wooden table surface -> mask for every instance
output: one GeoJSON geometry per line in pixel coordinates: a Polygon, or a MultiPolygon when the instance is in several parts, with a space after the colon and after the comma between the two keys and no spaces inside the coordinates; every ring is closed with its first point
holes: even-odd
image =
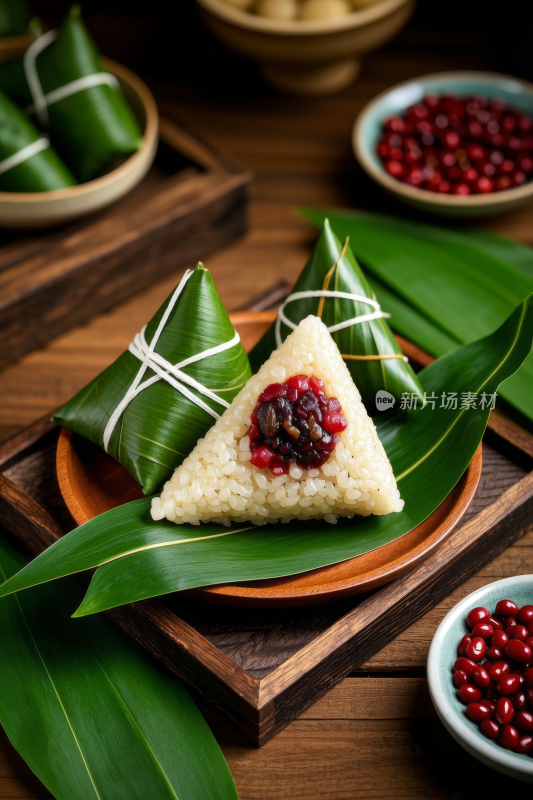
{"type": "MultiPolygon", "coordinates": [[[[516,797],[527,797],[528,788],[488,770],[461,750],[446,732],[433,711],[424,674],[428,647],[436,627],[451,606],[480,585],[508,576],[533,572],[533,532],[515,544],[380,652],[357,673],[344,680],[261,750],[254,750],[207,707],[205,711],[234,775],[241,800],[408,800],[474,799],[514,789],[516,797]]],[[[233,246],[206,260],[227,309],[243,308],[251,298],[281,279],[293,282],[303,266],[317,235],[293,210],[297,205],[354,206],[406,214],[405,210],[381,194],[356,167],[350,148],[350,129],[359,110],[370,99],[390,85],[419,74],[457,68],[484,68],[483,58],[470,50],[407,30],[394,45],[367,59],[358,82],[342,94],[318,100],[295,99],[273,93],[256,81],[252,89],[241,93],[237,85],[218,95],[169,83],[151,82],[163,109],[175,114],[254,171],[249,233],[233,246]]],[[[115,358],[158,307],[179,278],[179,273],[34,352],[0,372],[0,440],[12,435],[49,410],[62,404],[115,358]]],[[[51,797],[0,734],[0,799],[51,797]]],[[[532,243],[532,206],[508,216],[485,222],[487,228],[532,243]]]]}

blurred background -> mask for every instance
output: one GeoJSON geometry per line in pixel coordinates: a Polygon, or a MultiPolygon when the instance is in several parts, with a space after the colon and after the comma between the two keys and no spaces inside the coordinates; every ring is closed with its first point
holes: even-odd
{"type": "MultiPolygon", "coordinates": [[[[228,94],[255,92],[261,84],[257,68],[227,50],[206,29],[199,18],[195,0],[187,0],[171,3],[161,0],[152,0],[148,3],[137,0],[85,0],[82,4],[84,19],[105,54],[128,65],[143,76],[201,88],[206,91],[228,94]]],[[[533,3],[529,0],[516,0],[511,5],[485,3],[478,0],[448,0],[444,4],[433,0],[419,0],[415,13],[405,30],[386,49],[408,55],[421,50],[453,55],[462,61],[464,69],[471,66],[511,73],[524,78],[533,78],[533,60],[531,56],[531,27],[533,20],[533,3]]],[[[72,3],[61,0],[35,0],[29,3],[31,12],[42,17],[47,24],[56,26],[72,3]]]]}

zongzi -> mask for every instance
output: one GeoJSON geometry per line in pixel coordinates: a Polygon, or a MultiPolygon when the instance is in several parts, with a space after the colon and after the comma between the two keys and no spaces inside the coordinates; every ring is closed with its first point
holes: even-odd
{"type": "Polygon", "coordinates": [[[308,316],[250,380],[217,422],[165,485],[161,496],[152,500],[152,517],[157,520],[165,517],[177,523],[251,521],[255,524],[300,519],[320,518],[332,523],[340,516],[386,514],[402,510],[403,506],[390,463],[372,422],[336,345],[326,327],[317,317],[308,316]]]}
{"type": "Polygon", "coordinates": [[[118,359],[54,415],[54,421],[99,445],[128,469],[147,494],[151,494],[167,479],[243,387],[251,374],[247,356],[216,291],[210,273],[200,263],[193,272],[188,271],[178,286],[147,325],[118,359]]]}
{"type": "Polygon", "coordinates": [[[48,139],[40,134],[31,121],[4,93],[0,91],[0,191],[15,192],[34,192],[51,191],[76,185],[76,180],[52,148],[48,139]]]}
{"type": "Polygon", "coordinates": [[[119,160],[137,151],[142,143],[142,135],[137,121],[124,96],[116,78],[104,67],[99,53],[80,16],[79,6],[73,6],[59,30],[47,32],[35,40],[27,50],[23,58],[0,65],[0,87],[13,99],[34,114],[42,127],[49,131],[52,143],[80,182],[91,180],[101,174],[119,160]]]}
{"type": "Polygon", "coordinates": [[[401,350],[386,320],[387,314],[381,310],[363,273],[347,244],[343,247],[326,220],[319,240],[311,257],[296,283],[293,292],[281,307],[276,321],[250,353],[251,368],[256,371],[272,352],[307,315],[316,314],[325,323],[339,349],[351,375],[362,396],[364,403],[371,406],[376,402],[377,392],[384,391],[392,395],[398,403],[405,392],[412,396],[412,409],[423,405],[423,393],[420,383],[401,350]]]}

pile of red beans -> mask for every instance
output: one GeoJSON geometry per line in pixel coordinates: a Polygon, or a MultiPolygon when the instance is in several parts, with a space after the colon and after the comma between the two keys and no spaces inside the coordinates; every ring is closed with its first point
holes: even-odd
{"type": "Polygon", "coordinates": [[[481,731],[488,739],[495,740],[503,747],[517,753],[533,755],[533,604],[520,607],[511,600],[505,599],[498,602],[494,616],[484,607],[476,607],[469,612],[466,621],[471,632],[462,637],[458,647],[458,657],[455,662],[453,680],[459,700],[466,705],[465,713],[469,719],[479,724],[481,731]]]}
{"type": "Polygon", "coordinates": [[[411,186],[438,193],[462,195],[485,194],[509,189],[523,184],[533,177],[533,120],[518,109],[508,107],[504,101],[476,96],[460,99],[452,94],[442,96],[428,95],[421,102],[409,107],[404,115],[391,117],[385,122],[377,150],[386,171],[393,177],[411,186]]]}

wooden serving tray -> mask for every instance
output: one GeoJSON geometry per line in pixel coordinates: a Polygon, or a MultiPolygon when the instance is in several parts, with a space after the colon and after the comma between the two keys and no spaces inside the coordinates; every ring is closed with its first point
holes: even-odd
{"type": "MultiPolygon", "coordinates": [[[[247,608],[217,605],[177,593],[111,610],[109,616],[227,716],[255,746],[261,746],[349,673],[356,669],[520,536],[533,527],[533,484],[532,437],[499,415],[497,424],[514,444],[509,451],[507,441],[491,432],[491,445],[509,453],[520,465],[489,445],[484,445],[482,476],[475,497],[461,523],[426,560],[385,587],[323,605],[298,608],[247,608]]],[[[0,446],[0,525],[31,553],[38,554],[75,526],[58,488],[55,463],[59,429],[46,417],[0,446]]]]}
{"type": "Polygon", "coordinates": [[[142,182],[125,197],[108,208],[76,223],[38,233],[0,231],[0,366],[43,344],[73,326],[114,305],[168,274],[197,261],[243,234],[247,227],[248,187],[252,176],[244,168],[188,131],[179,123],[162,116],[160,120],[160,145],[154,164],[142,182]]]}
{"type": "MultiPolygon", "coordinates": [[[[274,579],[214,586],[187,591],[187,595],[210,602],[249,607],[290,607],[322,604],[380,587],[407,572],[429,556],[457,526],[470,505],[479,484],[482,466],[482,451],[480,446],[461,480],[429,518],[409,532],[387,544],[355,558],[297,575],[274,579]]],[[[56,462],[59,488],[66,505],[76,524],[80,525],[104,512],[143,496],[141,488],[125,468],[98,447],[64,428],[59,436],[56,462]]],[[[248,352],[265,333],[275,317],[275,313],[244,312],[229,315],[248,352]]]]}

